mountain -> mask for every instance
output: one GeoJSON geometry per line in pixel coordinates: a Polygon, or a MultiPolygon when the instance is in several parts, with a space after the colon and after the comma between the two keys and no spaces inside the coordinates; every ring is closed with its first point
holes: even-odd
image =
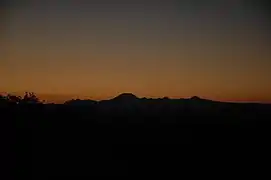
{"type": "Polygon", "coordinates": [[[118,102],[134,102],[140,100],[137,96],[131,93],[123,93],[119,95],[112,99],[111,100],[111,101],[118,102]]]}
{"type": "Polygon", "coordinates": [[[200,97],[196,96],[193,96],[189,99],[192,100],[197,101],[202,100],[200,97]]]}
{"type": "Polygon", "coordinates": [[[186,112],[190,111],[196,113],[202,112],[212,114],[212,113],[219,114],[227,114],[240,112],[247,112],[248,115],[251,112],[257,111],[262,112],[262,111],[267,112],[271,106],[269,105],[245,103],[231,103],[215,101],[201,98],[197,96],[192,96],[191,98],[183,99],[171,99],[166,97],[162,98],[150,98],[142,97],[144,98],[139,98],[135,95],[131,93],[123,93],[113,98],[108,100],[97,101],[91,100],[81,100],[77,99],[68,101],[63,104],[67,105],[81,107],[91,107],[95,106],[105,112],[110,111],[114,112],[114,111],[118,110],[122,112],[136,110],[140,109],[142,111],[147,112],[151,112],[170,111],[176,113],[178,113],[182,111],[186,112]]]}

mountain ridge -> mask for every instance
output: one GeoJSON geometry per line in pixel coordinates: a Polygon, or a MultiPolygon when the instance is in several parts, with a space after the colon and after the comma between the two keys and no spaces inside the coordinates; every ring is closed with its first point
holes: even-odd
{"type": "Polygon", "coordinates": [[[121,93],[118,95],[112,98],[104,100],[81,99],[71,100],[65,101],[64,104],[67,104],[67,102],[71,103],[72,102],[76,102],[77,104],[81,102],[85,103],[86,104],[92,103],[92,104],[96,103],[111,102],[117,102],[121,103],[126,102],[124,103],[135,102],[140,102],[144,103],[146,101],[150,101],[169,102],[178,102],[176,101],[182,102],[201,103],[210,103],[229,104],[234,104],[239,105],[237,104],[256,105],[271,105],[271,103],[248,102],[231,102],[214,100],[210,99],[202,98],[198,96],[192,96],[189,98],[171,98],[167,97],[159,98],[161,97],[156,98],[140,97],[134,94],[129,92],[124,92],[126,93],[121,93]],[[86,102],[90,101],[89,102],[89,103],[86,102]]]}

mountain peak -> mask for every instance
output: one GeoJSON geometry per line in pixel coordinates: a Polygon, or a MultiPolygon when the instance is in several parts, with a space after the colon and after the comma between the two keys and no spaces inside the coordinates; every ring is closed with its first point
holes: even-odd
{"type": "Polygon", "coordinates": [[[193,100],[201,100],[201,98],[197,96],[194,96],[189,99],[193,100]]]}
{"type": "Polygon", "coordinates": [[[112,99],[117,100],[122,100],[120,101],[125,100],[132,100],[137,99],[139,98],[135,95],[131,93],[123,93],[119,95],[116,97],[112,99]]]}

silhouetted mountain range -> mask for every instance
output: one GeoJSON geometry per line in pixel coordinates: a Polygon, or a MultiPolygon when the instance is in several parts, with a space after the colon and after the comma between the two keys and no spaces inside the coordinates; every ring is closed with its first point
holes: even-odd
{"type": "Polygon", "coordinates": [[[131,93],[123,93],[111,99],[107,100],[96,101],[94,100],[82,100],[78,99],[74,100],[69,100],[64,103],[65,104],[75,104],[79,105],[80,104],[85,105],[99,103],[107,102],[118,103],[133,103],[138,102],[143,103],[148,101],[163,102],[175,102],[177,101],[182,102],[192,100],[190,101],[197,102],[213,102],[210,100],[202,99],[196,96],[186,99],[171,99],[167,97],[161,98],[145,98],[147,97],[140,98],[135,95],[131,93]]]}
{"type": "Polygon", "coordinates": [[[142,106],[146,105],[151,106],[156,106],[160,104],[164,104],[166,106],[187,106],[201,108],[199,107],[205,108],[210,107],[208,108],[213,108],[222,107],[220,108],[230,107],[234,108],[239,107],[258,106],[262,107],[264,106],[268,107],[271,106],[271,104],[251,103],[243,103],[225,102],[210,100],[201,98],[197,96],[194,96],[190,98],[171,99],[167,97],[161,98],[145,98],[147,97],[140,98],[135,95],[131,93],[123,93],[111,99],[107,100],[96,101],[94,100],[81,100],[79,99],[66,101],[64,104],[69,105],[87,106],[90,105],[99,105],[101,106],[107,104],[116,105],[114,106],[123,105],[133,105],[142,106]]]}

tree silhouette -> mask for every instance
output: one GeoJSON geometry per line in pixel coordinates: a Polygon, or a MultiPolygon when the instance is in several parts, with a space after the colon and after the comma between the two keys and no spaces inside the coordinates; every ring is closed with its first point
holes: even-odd
{"type": "Polygon", "coordinates": [[[19,104],[26,104],[24,103],[30,104],[28,103],[32,104],[36,104],[41,103],[41,102],[37,96],[32,92],[25,92],[25,94],[23,98],[21,96],[17,96],[15,95],[9,94],[6,96],[0,95],[0,102],[12,103],[19,104]]]}
{"type": "Polygon", "coordinates": [[[40,101],[38,97],[32,92],[25,92],[24,99],[23,97],[22,102],[27,103],[31,103],[35,104],[40,103],[40,101]]]}
{"type": "Polygon", "coordinates": [[[4,103],[8,101],[7,100],[5,96],[0,95],[0,103],[4,103]]]}
{"type": "Polygon", "coordinates": [[[7,98],[8,102],[19,104],[21,102],[22,98],[20,96],[16,96],[14,95],[8,94],[6,98],[7,98]]]}

